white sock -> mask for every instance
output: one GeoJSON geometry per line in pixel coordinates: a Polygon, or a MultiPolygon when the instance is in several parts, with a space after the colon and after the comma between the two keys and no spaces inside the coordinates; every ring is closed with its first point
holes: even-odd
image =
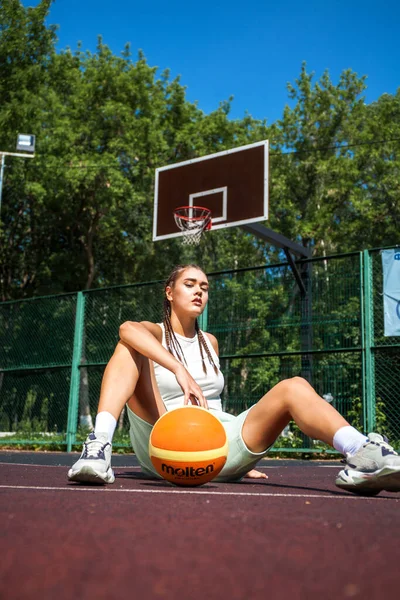
{"type": "Polygon", "coordinates": [[[340,452],[345,456],[348,454],[353,455],[357,452],[362,445],[366,442],[368,438],[351,426],[344,426],[337,431],[334,436],[333,441],[333,445],[336,450],[340,452]]]}
{"type": "Polygon", "coordinates": [[[98,413],[96,417],[94,430],[95,434],[102,433],[106,432],[108,436],[108,442],[112,443],[113,436],[116,428],[117,422],[113,415],[107,411],[103,411],[98,413]]]}

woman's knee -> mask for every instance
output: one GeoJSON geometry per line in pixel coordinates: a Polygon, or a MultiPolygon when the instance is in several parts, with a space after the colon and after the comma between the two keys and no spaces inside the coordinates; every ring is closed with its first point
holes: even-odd
{"type": "Polygon", "coordinates": [[[275,387],[276,390],[280,392],[285,400],[291,401],[296,399],[296,395],[300,390],[304,390],[305,387],[311,389],[310,385],[304,378],[297,376],[291,378],[285,379],[278,383],[275,387]]]}
{"type": "Polygon", "coordinates": [[[116,347],[112,358],[122,363],[128,363],[133,362],[136,366],[139,373],[141,372],[145,360],[149,360],[128,345],[124,342],[120,340],[116,347]]]}
{"type": "Polygon", "coordinates": [[[103,378],[103,382],[105,381],[121,379],[121,386],[123,382],[132,387],[132,393],[144,369],[144,364],[145,358],[127,345],[120,341],[117,345],[112,356],[107,364],[103,378]]]}
{"type": "Polygon", "coordinates": [[[290,379],[294,385],[298,386],[302,386],[307,388],[311,388],[312,387],[308,381],[304,378],[300,376],[295,376],[290,379]]]}

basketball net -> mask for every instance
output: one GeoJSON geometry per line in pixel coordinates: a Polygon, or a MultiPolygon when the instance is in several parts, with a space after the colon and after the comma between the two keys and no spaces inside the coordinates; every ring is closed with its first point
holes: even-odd
{"type": "Polygon", "coordinates": [[[199,244],[201,240],[202,234],[205,230],[211,229],[211,211],[205,207],[195,206],[183,206],[175,209],[174,212],[174,217],[176,224],[183,234],[182,238],[182,242],[184,245],[195,246],[199,244]]]}

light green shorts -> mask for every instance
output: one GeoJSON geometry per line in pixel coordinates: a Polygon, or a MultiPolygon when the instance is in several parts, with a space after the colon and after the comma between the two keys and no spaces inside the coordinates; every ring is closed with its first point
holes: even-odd
{"type": "MultiPolygon", "coordinates": [[[[227,461],[221,472],[214,480],[218,482],[232,482],[240,480],[248,471],[255,467],[257,463],[268,451],[268,449],[260,453],[251,452],[247,447],[242,436],[242,427],[250,408],[237,416],[221,411],[210,409],[210,412],[213,414],[222,422],[227,434],[229,446],[227,461]]],[[[149,477],[161,479],[160,475],[156,472],[151,462],[148,451],[150,434],[153,426],[139,417],[127,407],[128,414],[130,425],[130,437],[133,449],[135,453],[143,472],[149,477]]]]}

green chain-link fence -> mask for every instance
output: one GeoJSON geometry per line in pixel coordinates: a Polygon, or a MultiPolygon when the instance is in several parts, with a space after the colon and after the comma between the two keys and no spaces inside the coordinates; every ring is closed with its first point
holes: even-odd
{"type": "MultiPolygon", "coordinates": [[[[283,378],[300,375],[308,379],[319,393],[353,423],[365,431],[379,427],[390,435],[392,440],[400,440],[400,408],[397,400],[400,387],[400,337],[383,337],[382,263],[379,250],[300,261],[297,265],[307,293],[302,295],[288,263],[210,274],[210,302],[206,313],[202,316],[201,327],[215,334],[219,341],[222,368],[226,378],[223,399],[224,409],[236,414],[257,402],[264,393],[283,378]]],[[[162,281],[137,284],[0,304],[0,427],[2,444],[52,444],[56,441],[70,450],[86,432],[80,427],[94,421],[103,371],[118,340],[118,325],[127,320],[144,320],[157,321],[161,319],[163,288],[162,281]]],[[[115,446],[128,444],[126,416],[122,415],[115,446]]],[[[300,446],[305,450],[315,450],[313,443],[303,436],[300,446]]],[[[275,447],[291,445],[281,437],[275,447]]]]}

